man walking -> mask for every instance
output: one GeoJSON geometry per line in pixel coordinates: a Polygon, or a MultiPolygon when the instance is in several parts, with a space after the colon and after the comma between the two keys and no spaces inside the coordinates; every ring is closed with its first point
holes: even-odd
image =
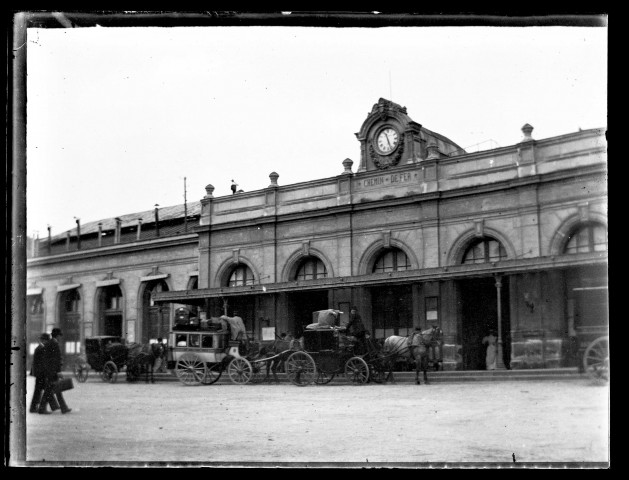
{"type": "MultiPolygon", "coordinates": [[[[29,411],[31,413],[37,413],[41,404],[44,391],[47,383],[47,379],[44,362],[44,351],[46,343],[50,341],[50,335],[47,333],[42,333],[39,338],[39,344],[35,349],[33,358],[33,362],[30,375],[35,377],[35,384],[34,391],[29,411]]],[[[53,411],[59,409],[59,407],[53,397],[53,401],[51,404],[51,408],[53,411]]],[[[46,409],[44,403],[44,410],[46,409]]]]}
{"type": "Polygon", "coordinates": [[[66,404],[61,392],[55,393],[55,386],[57,379],[61,378],[62,362],[61,350],[59,344],[59,339],[62,335],[61,329],[57,328],[53,328],[51,335],[52,339],[45,345],[43,358],[44,362],[44,369],[47,382],[43,397],[38,410],[40,414],[51,413],[46,411],[46,404],[49,403],[53,404],[55,394],[60,407],[62,415],[68,413],[72,410],[66,404]]]}

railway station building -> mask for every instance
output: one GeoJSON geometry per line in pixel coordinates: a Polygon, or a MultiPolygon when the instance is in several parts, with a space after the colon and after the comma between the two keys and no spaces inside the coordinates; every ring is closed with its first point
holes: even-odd
{"type": "Polygon", "coordinates": [[[414,122],[403,106],[381,98],[372,108],[356,133],[359,161],[341,160],[338,176],[282,186],[277,172],[270,173],[268,188],[215,198],[210,183],[196,202],[77,225],[76,229],[35,241],[27,262],[27,342],[33,350],[39,334],[56,326],[63,328],[66,355],[78,355],[86,337],[97,335],[120,335],[129,341],[148,342],[167,335],[178,307],[187,306],[200,320],[236,311],[244,320],[250,336],[256,339],[283,332],[300,335],[315,311],[330,308],[343,311],[341,322],[346,322],[350,307],[355,304],[372,336],[378,339],[439,325],[444,333],[443,368],[475,371],[485,368],[482,339],[493,328],[501,341],[502,363],[512,369],[574,366],[581,335],[608,329],[607,166],[605,129],[590,129],[538,140],[531,125],[523,125],[519,144],[470,153],[448,138],[414,122]]]}

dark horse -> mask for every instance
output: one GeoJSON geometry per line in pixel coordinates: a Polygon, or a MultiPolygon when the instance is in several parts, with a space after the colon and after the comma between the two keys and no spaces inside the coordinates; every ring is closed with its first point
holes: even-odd
{"type": "MultiPolygon", "coordinates": [[[[383,350],[383,354],[391,359],[392,362],[400,358],[414,361],[416,368],[416,383],[420,385],[419,371],[423,371],[424,382],[428,384],[427,370],[431,354],[434,359],[440,355],[438,349],[440,349],[442,335],[442,331],[438,326],[434,326],[429,329],[422,331],[416,330],[407,337],[395,336],[391,336],[385,339],[383,350]]],[[[392,377],[392,372],[388,375],[392,377]]]]}
{"type": "Polygon", "coordinates": [[[277,371],[284,363],[287,358],[296,350],[301,349],[299,340],[288,337],[282,338],[278,337],[272,344],[263,346],[260,349],[258,359],[269,358],[269,360],[265,362],[266,366],[266,375],[262,381],[269,381],[270,374],[272,371],[273,379],[276,383],[279,383],[279,379],[277,375],[277,371]]]}
{"type": "Polygon", "coordinates": [[[137,380],[144,372],[146,383],[154,383],[154,366],[158,358],[163,358],[165,351],[164,347],[162,343],[140,344],[136,343],[132,343],[127,346],[128,350],[127,373],[127,381],[137,380]]]}

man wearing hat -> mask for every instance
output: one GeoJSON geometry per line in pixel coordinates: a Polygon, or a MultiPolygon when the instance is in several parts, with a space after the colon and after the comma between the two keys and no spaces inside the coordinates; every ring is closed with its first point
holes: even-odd
{"type": "MultiPolygon", "coordinates": [[[[54,327],[51,334],[52,338],[45,346],[44,351],[44,368],[47,382],[43,397],[38,410],[40,414],[50,413],[46,411],[46,405],[49,401],[53,405],[55,392],[54,393],[55,382],[60,376],[62,368],[62,359],[61,350],[59,344],[59,339],[62,335],[61,329],[54,327]]],[[[61,408],[61,414],[69,413],[71,410],[66,404],[61,391],[55,395],[61,408]]]]}
{"type": "MultiPolygon", "coordinates": [[[[42,395],[45,389],[47,376],[44,365],[44,353],[45,345],[49,342],[51,337],[48,333],[42,333],[39,338],[39,344],[35,349],[33,358],[33,362],[30,375],[35,377],[35,384],[34,391],[29,411],[32,413],[37,413],[42,400],[42,395]]],[[[53,397],[53,403],[50,404],[53,411],[59,408],[59,407],[53,397]]]]}
{"type": "Polygon", "coordinates": [[[350,310],[349,321],[346,326],[348,335],[353,336],[356,340],[358,348],[357,354],[365,353],[366,349],[365,341],[366,333],[367,333],[361,318],[360,314],[358,314],[356,306],[352,306],[350,310]]]}

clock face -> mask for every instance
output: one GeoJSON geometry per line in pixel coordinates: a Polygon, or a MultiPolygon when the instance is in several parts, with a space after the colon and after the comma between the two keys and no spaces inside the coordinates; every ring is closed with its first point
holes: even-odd
{"type": "Polygon", "coordinates": [[[397,131],[391,127],[387,127],[380,132],[377,136],[376,141],[376,145],[379,152],[383,154],[389,154],[395,150],[397,146],[399,141],[399,137],[397,131]]]}

